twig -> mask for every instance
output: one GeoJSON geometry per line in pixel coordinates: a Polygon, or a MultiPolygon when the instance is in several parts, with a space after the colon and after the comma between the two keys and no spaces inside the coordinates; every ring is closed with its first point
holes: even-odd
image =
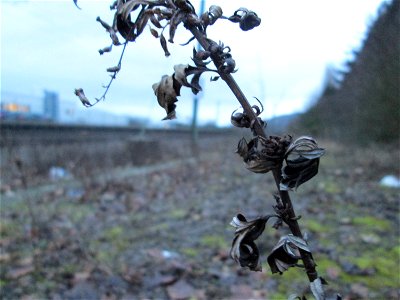
{"type": "MultiPolygon", "coordinates": [[[[32,254],[35,271],[38,271],[40,266],[36,252],[38,247],[34,234],[40,234],[40,230],[34,209],[34,206],[30,194],[25,197],[27,203],[29,216],[30,220],[30,244],[33,254],[32,254]]],[[[16,167],[20,176],[22,186],[23,190],[28,191],[28,184],[27,175],[23,167],[23,163],[21,159],[17,158],[15,162],[16,167]]]]}

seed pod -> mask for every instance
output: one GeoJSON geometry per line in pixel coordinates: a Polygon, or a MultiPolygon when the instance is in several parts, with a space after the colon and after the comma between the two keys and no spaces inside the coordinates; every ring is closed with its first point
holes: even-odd
{"type": "Polygon", "coordinates": [[[107,68],[107,72],[119,72],[121,68],[120,65],[118,65],[113,67],[107,68]]]}
{"type": "Polygon", "coordinates": [[[243,15],[240,21],[240,25],[239,23],[240,28],[244,31],[247,31],[252,29],[260,25],[261,21],[261,20],[254,11],[249,11],[249,12],[243,15]]]}
{"type": "Polygon", "coordinates": [[[111,52],[112,48],[112,46],[107,46],[109,47],[104,47],[103,49],[99,49],[98,51],[100,55],[103,55],[104,53],[111,52]]]}
{"type": "Polygon", "coordinates": [[[242,113],[235,113],[235,111],[234,111],[231,116],[231,124],[235,126],[236,127],[243,127],[241,122],[244,116],[244,114],[242,113]]]}
{"type": "Polygon", "coordinates": [[[225,73],[230,73],[234,72],[236,64],[234,59],[230,58],[229,58],[225,60],[221,68],[221,70],[225,73]]]}
{"type": "Polygon", "coordinates": [[[210,25],[213,25],[216,21],[218,18],[222,17],[223,13],[221,7],[214,5],[212,5],[209,9],[209,14],[208,12],[210,19],[210,25]]]}

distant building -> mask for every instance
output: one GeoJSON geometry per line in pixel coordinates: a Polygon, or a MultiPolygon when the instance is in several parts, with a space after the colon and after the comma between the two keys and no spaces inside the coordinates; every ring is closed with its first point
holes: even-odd
{"type": "Polygon", "coordinates": [[[53,121],[58,121],[59,117],[59,98],[58,93],[54,92],[46,91],[44,91],[43,105],[44,113],[45,117],[53,121]]]}
{"type": "Polygon", "coordinates": [[[13,92],[9,92],[1,91],[0,104],[0,121],[25,122],[47,122],[62,124],[69,124],[103,126],[128,126],[131,118],[127,116],[115,114],[103,110],[97,106],[89,109],[85,107],[76,99],[73,101],[60,99],[59,94],[56,92],[45,90],[43,96],[38,96],[13,92]]]}
{"type": "Polygon", "coordinates": [[[0,117],[1,120],[19,120],[26,119],[29,115],[30,117],[30,109],[29,105],[20,104],[13,101],[7,102],[3,102],[2,100],[1,104],[0,117]]]}

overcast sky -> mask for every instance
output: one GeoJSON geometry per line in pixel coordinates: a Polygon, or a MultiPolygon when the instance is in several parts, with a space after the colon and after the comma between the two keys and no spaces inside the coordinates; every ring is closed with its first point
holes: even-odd
{"type": "MultiPolygon", "coordinates": [[[[256,12],[262,21],[260,26],[248,32],[241,31],[238,25],[221,19],[208,30],[209,37],[230,46],[239,71],[233,75],[248,98],[258,97],[265,106],[264,118],[304,110],[310,100],[320,89],[327,65],[338,67],[352,57],[351,52],[360,46],[367,28],[375,18],[378,9],[385,0],[240,0],[206,0],[206,8],[213,4],[221,5],[225,16],[230,16],[238,7],[245,7],[256,12]]],[[[75,7],[72,0],[65,1],[53,0],[41,1],[1,0],[1,88],[3,92],[32,95],[32,101],[39,101],[44,89],[58,92],[62,101],[79,101],[74,95],[74,89],[82,87],[90,100],[103,94],[102,85],[109,81],[106,69],[117,64],[122,47],[115,47],[111,53],[100,56],[97,50],[110,44],[109,36],[96,20],[97,16],[112,24],[113,12],[108,9],[112,1],[78,0],[81,11],[75,7]]],[[[158,106],[151,86],[165,74],[173,74],[173,65],[191,63],[193,44],[183,47],[178,45],[187,41],[191,35],[181,26],[177,32],[174,45],[169,44],[171,56],[166,58],[158,40],[152,37],[148,29],[135,42],[128,45],[122,64],[122,68],[105,101],[97,104],[95,108],[125,115],[148,117],[158,121],[165,117],[165,111],[158,106]]],[[[229,122],[231,112],[240,106],[223,81],[209,82],[210,75],[206,73],[203,77],[203,90],[200,94],[199,118],[203,122],[216,120],[220,126],[229,122]]],[[[189,122],[192,114],[192,96],[189,89],[184,89],[178,103],[177,116],[182,122],[189,122]]],[[[200,0],[190,1],[197,9],[200,0]]]]}

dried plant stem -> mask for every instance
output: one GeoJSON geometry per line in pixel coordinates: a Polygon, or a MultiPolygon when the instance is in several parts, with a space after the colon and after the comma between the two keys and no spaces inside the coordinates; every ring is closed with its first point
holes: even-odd
{"type": "MultiPolygon", "coordinates": [[[[253,122],[253,128],[256,134],[265,138],[267,138],[267,136],[262,125],[256,115],[249,102],[235,80],[232,75],[223,72],[219,72],[220,77],[225,81],[243,108],[244,112],[248,115],[253,122]]],[[[272,172],[278,189],[280,198],[286,209],[289,219],[287,222],[292,234],[298,237],[303,238],[289,194],[287,191],[282,191],[279,187],[281,175],[281,169],[279,167],[272,172]]],[[[313,260],[311,254],[303,250],[299,249],[306,272],[310,282],[312,282],[318,278],[318,274],[316,270],[316,265],[313,260]]],[[[210,43],[206,36],[201,31],[194,27],[190,27],[189,29],[202,47],[206,50],[210,48],[210,43]]],[[[218,70],[223,62],[217,57],[215,57],[211,57],[218,70]]]]}
{"type": "MultiPolygon", "coordinates": [[[[38,244],[37,245],[36,235],[40,234],[40,230],[38,220],[37,220],[33,202],[30,196],[28,194],[25,199],[28,208],[28,212],[30,220],[30,244],[32,251],[33,265],[36,271],[40,270],[40,265],[37,254],[38,244]]],[[[28,190],[28,184],[27,175],[23,167],[23,163],[19,158],[15,160],[16,167],[19,173],[21,181],[22,187],[25,191],[28,190]]]]}

